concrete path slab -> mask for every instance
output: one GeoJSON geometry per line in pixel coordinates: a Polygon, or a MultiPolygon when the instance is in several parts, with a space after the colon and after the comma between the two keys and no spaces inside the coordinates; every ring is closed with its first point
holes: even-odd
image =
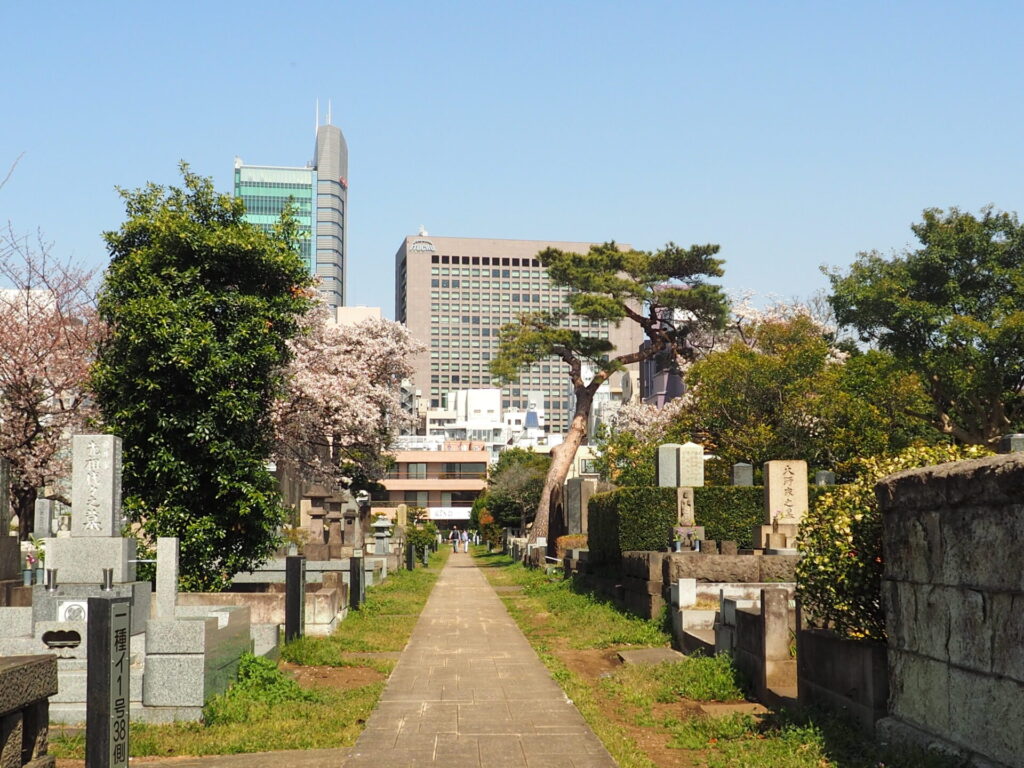
{"type": "Polygon", "coordinates": [[[485,578],[467,553],[451,555],[366,727],[344,763],[345,768],[413,768],[443,765],[447,768],[612,768],[616,765],[585,721],[552,678],[485,578]]]}

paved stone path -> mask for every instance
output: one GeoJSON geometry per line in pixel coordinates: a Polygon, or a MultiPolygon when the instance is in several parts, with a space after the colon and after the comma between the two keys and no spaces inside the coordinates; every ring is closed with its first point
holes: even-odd
{"type": "Polygon", "coordinates": [[[469,555],[457,552],[449,558],[377,706],[344,765],[348,768],[444,766],[448,768],[615,768],[614,761],[552,678],[469,555]]]}

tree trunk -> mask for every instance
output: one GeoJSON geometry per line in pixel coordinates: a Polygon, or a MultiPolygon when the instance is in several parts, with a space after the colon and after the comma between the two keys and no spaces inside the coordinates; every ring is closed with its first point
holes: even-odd
{"type": "MultiPolygon", "coordinates": [[[[586,436],[588,420],[594,394],[586,388],[579,388],[576,392],[576,406],[573,419],[562,443],[551,450],[552,460],[545,481],[529,538],[527,543],[536,543],[539,537],[547,538],[550,527],[550,518],[554,501],[561,498],[561,492],[577,451],[586,436]]],[[[548,542],[548,548],[554,547],[554,542],[548,542]]]]}
{"type": "Polygon", "coordinates": [[[19,521],[19,527],[18,536],[21,541],[27,541],[30,534],[39,535],[33,530],[35,516],[34,511],[35,502],[37,497],[37,489],[33,486],[18,483],[11,486],[13,514],[17,514],[19,521]]]}

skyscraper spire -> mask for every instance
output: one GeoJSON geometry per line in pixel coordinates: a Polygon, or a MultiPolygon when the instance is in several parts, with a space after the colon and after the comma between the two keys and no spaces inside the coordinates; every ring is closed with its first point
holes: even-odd
{"type": "Polygon", "coordinates": [[[317,131],[319,127],[319,115],[320,117],[319,108],[319,100],[317,96],[315,109],[314,130],[314,136],[316,136],[317,131]]]}

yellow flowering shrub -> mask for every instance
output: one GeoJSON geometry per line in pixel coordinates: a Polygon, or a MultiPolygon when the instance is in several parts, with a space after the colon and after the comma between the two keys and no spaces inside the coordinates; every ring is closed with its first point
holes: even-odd
{"type": "Polygon", "coordinates": [[[805,614],[819,626],[829,628],[846,637],[885,640],[885,623],[881,603],[881,582],[884,566],[882,555],[882,523],[874,491],[875,484],[883,477],[903,470],[990,455],[990,451],[980,446],[933,445],[912,447],[894,456],[864,458],[852,462],[856,479],[821,496],[810,510],[800,529],[798,548],[803,556],[797,567],[797,588],[805,614]]]}

